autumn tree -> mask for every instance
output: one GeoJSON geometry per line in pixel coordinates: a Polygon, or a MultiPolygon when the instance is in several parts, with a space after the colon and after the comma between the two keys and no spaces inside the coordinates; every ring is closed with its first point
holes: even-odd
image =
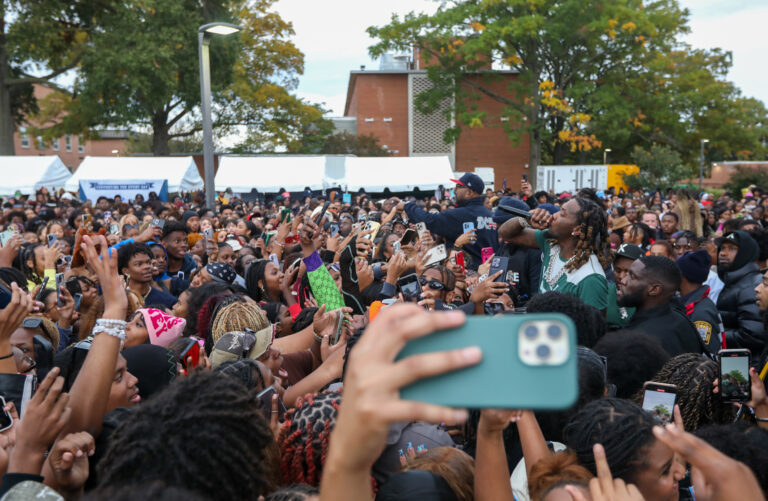
{"type": "MultiPolygon", "coordinates": [[[[33,1],[11,0],[0,0],[0,155],[14,155],[13,136],[16,125],[21,122],[24,115],[37,112],[37,104],[33,94],[33,84],[40,83],[56,88],[55,78],[77,67],[87,47],[94,29],[100,22],[103,15],[113,10],[117,2],[110,0],[39,0],[33,1]]],[[[70,92],[66,89],[59,88],[63,92],[70,92]]]]}
{"type": "Polygon", "coordinates": [[[199,26],[215,20],[238,24],[244,28],[237,36],[213,37],[210,46],[214,130],[219,136],[237,131],[252,148],[270,149],[293,140],[305,125],[322,117],[320,109],[292,95],[303,68],[303,55],[291,41],[293,27],[272,10],[273,0],[133,0],[124,2],[102,20],[103,27],[92,35],[88,51],[82,56],[72,98],[61,94],[53,95],[42,106],[41,115],[51,120],[58,117],[55,124],[42,132],[48,138],[100,126],[128,126],[152,131],[152,152],[158,156],[170,153],[170,141],[192,136],[202,129],[199,110],[200,94],[197,33],[199,26]]]}
{"type": "Polygon", "coordinates": [[[634,71],[642,67],[649,52],[670,50],[678,35],[686,31],[687,11],[680,9],[675,0],[644,2],[640,0],[515,0],[480,2],[454,0],[444,2],[433,15],[410,13],[403,17],[394,16],[388,25],[368,28],[370,35],[380,40],[368,50],[374,57],[390,50],[408,50],[415,46],[428,55],[427,73],[433,84],[432,89],[422,93],[415,103],[424,114],[435,111],[444,99],[450,98],[455,105],[446,112],[456,117],[456,126],[447,132],[445,140],[454,141],[464,127],[503,126],[513,142],[529,136],[531,178],[536,179],[535,171],[544,153],[557,164],[571,151],[588,151],[601,145],[600,139],[589,132],[589,123],[594,117],[588,105],[590,97],[608,75],[634,71]],[[504,93],[494,92],[487,83],[498,76],[485,70],[491,62],[504,65],[519,73],[504,93]],[[504,104],[503,117],[490,117],[476,106],[478,92],[504,104]],[[484,78],[465,78],[469,74],[478,74],[484,78]]]}

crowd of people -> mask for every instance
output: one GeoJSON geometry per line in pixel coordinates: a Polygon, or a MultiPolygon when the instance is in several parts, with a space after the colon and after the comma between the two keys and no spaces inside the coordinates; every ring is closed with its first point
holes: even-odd
{"type": "MultiPolygon", "coordinates": [[[[768,399],[765,382],[768,342],[765,313],[768,308],[768,193],[755,186],[745,193],[707,194],[683,189],[647,192],[583,189],[575,193],[534,192],[525,180],[517,191],[488,189],[477,175],[466,173],[451,188],[399,198],[383,194],[327,192],[277,195],[249,202],[227,193],[219,194],[214,207],[206,207],[200,194],[177,196],[165,203],[156,196],[79,201],[68,194],[42,189],[32,195],[4,199],[0,221],[0,471],[0,499],[179,500],[597,500],[762,500],[768,492],[768,399]],[[397,358],[407,341],[463,325],[470,316],[498,316],[558,312],[572,319],[577,337],[578,399],[568,410],[457,409],[400,398],[400,390],[413,382],[480,363],[484,354],[476,347],[397,358]],[[738,392],[749,401],[724,401],[718,361],[722,349],[749,349],[751,367],[738,392]],[[642,406],[645,382],[676,386],[675,418],[667,425],[642,406]]],[[[488,386],[522,387],[535,381],[487,381],[488,386]]]]}

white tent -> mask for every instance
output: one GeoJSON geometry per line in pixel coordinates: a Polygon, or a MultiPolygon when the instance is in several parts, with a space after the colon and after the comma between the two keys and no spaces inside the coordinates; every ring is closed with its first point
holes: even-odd
{"type": "Polygon", "coordinates": [[[45,187],[52,190],[61,188],[71,176],[70,172],[58,156],[0,156],[0,173],[2,177],[0,183],[0,194],[6,195],[13,194],[18,191],[28,195],[33,194],[38,189],[45,187]]]}
{"type": "Polygon", "coordinates": [[[65,190],[75,192],[79,191],[79,180],[149,180],[162,179],[168,181],[168,191],[172,193],[184,191],[188,192],[204,189],[204,183],[191,156],[146,157],[142,156],[130,157],[99,157],[87,156],[66,184],[65,190]]]}
{"type": "Polygon", "coordinates": [[[420,156],[416,157],[351,157],[346,159],[346,174],[343,183],[348,191],[356,191],[362,188],[369,192],[380,192],[387,188],[394,192],[401,191],[411,191],[415,188],[425,191],[437,189],[439,185],[450,185],[452,176],[451,165],[448,156],[420,156]]]}
{"type": "Polygon", "coordinates": [[[278,192],[281,188],[287,191],[302,191],[307,187],[313,190],[319,190],[326,187],[325,179],[326,161],[325,156],[319,155],[308,156],[294,155],[279,155],[275,156],[225,156],[221,158],[215,180],[216,191],[220,191],[229,188],[235,193],[248,193],[254,188],[263,193],[271,193],[278,192]]]}

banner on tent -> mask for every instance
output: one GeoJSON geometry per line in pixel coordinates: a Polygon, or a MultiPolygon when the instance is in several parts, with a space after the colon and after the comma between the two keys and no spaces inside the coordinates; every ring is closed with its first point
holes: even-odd
{"type": "Polygon", "coordinates": [[[155,193],[161,201],[168,202],[168,184],[167,180],[80,180],[79,189],[79,196],[82,201],[89,200],[95,203],[99,197],[113,198],[119,194],[124,201],[134,200],[139,193],[147,200],[151,192],[155,193]]]}

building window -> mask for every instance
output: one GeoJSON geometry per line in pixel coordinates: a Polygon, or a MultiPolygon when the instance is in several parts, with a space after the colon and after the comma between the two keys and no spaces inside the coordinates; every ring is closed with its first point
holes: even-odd
{"type": "Polygon", "coordinates": [[[23,126],[19,128],[20,135],[20,139],[21,147],[24,148],[30,148],[30,145],[29,136],[27,133],[27,127],[23,126]]]}
{"type": "Polygon", "coordinates": [[[44,151],[46,148],[45,149],[45,144],[43,140],[42,136],[37,136],[36,145],[36,149],[40,151],[44,151]]]}
{"type": "Polygon", "coordinates": [[[66,135],[65,138],[65,150],[68,152],[72,152],[72,136],[70,135],[66,135]]]}
{"type": "Polygon", "coordinates": [[[84,136],[78,136],[78,153],[84,153],[84,147],[85,141],[83,137],[84,136]]]}
{"type": "Polygon", "coordinates": [[[52,141],[52,147],[53,151],[59,151],[60,145],[60,138],[57,138],[52,141]]]}

